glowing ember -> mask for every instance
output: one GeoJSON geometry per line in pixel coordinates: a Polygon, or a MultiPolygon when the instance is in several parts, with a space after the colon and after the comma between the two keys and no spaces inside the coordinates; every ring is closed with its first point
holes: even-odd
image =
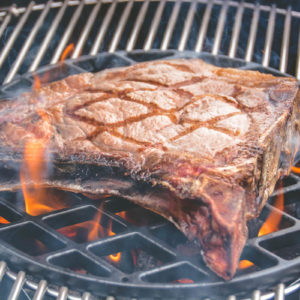
{"type": "MultiPolygon", "coordinates": [[[[262,236],[273,232],[278,230],[279,229],[279,225],[281,221],[282,217],[282,214],[274,211],[271,211],[268,217],[265,222],[262,226],[259,231],[258,236],[262,236]]],[[[279,194],[276,199],[274,203],[274,206],[281,211],[283,211],[284,207],[284,196],[283,194],[279,194]]],[[[282,183],[280,183],[280,188],[282,188],[282,183]]]]}
{"type": "Polygon", "coordinates": [[[10,222],[3,217],[0,216],[0,224],[9,224],[10,222]]]}
{"type": "Polygon", "coordinates": [[[74,50],[74,44],[72,43],[68,45],[63,52],[60,59],[60,63],[62,66],[62,64],[69,54],[73,52],[74,50]]]}
{"type": "Polygon", "coordinates": [[[186,284],[193,283],[195,282],[191,279],[187,278],[183,278],[173,281],[175,283],[179,283],[186,284]]]}
{"type": "Polygon", "coordinates": [[[239,263],[239,269],[244,269],[248,268],[252,266],[254,266],[254,265],[251,261],[247,260],[241,260],[239,263]]]}

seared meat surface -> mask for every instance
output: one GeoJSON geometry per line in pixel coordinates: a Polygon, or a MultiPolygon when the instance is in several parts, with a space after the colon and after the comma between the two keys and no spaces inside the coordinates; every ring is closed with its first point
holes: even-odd
{"type": "MultiPolygon", "coordinates": [[[[247,238],[247,220],[257,217],[272,191],[279,177],[288,174],[299,144],[299,109],[298,84],[295,79],[276,77],[253,71],[245,71],[215,67],[197,59],[187,60],[171,60],[147,62],[128,67],[102,71],[96,74],[88,73],[71,76],[63,80],[49,84],[33,92],[24,94],[14,101],[0,101],[0,157],[2,174],[21,163],[25,143],[33,139],[47,140],[49,157],[54,165],[55,174],[43,179],[43,185],[81,192],[120,195],[167,218],[190,239],[200,243],[205,261],[214,272],[225,279],[230,279],[236,271],[241,253],[247,238]],[[87,170],[85,174],[78,172],[81,167],[87,170]]],[[[1,176],[0,189],[5,190],[19,188],[17,176],[1,176]]]]}

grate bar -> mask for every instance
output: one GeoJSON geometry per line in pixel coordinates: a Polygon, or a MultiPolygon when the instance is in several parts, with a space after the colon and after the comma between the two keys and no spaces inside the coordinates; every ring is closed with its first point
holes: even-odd
{"type": "Polygon", "coordinates": [[[249,63],[252,59],[254,48],[257,31],[259,18],[260,11],[260,7],[257,3],[254,9],[252,22],[249,36],[246,52],[245,59],[249,63]]]}
{"type": "Polygon", "coordinates": [[[24,284],[25,282],[25,273],[24,271],[20,271],[17,276],[10,293],[8,297],[8,300],[17,300],[24,284]]]}
{"type": "Polygon", "coordinates": [[[108,28],[108,26],[111,20],[115,10],[117,2],[114,0],[109,8],[108,12],[107,12],[102,24],[101,23],[100,29],[98,33],[94,43],[90,52],[91,55],[95,55],[97,54],[99,50],[103,39],[108,28]]]}
{"type": "Polygon", "coordinates": [[[0,69],[7,56],[19,34],[28,18],[31,12],[34,5],[34,4],[33,0],[28,6],[26,11],[22,17],[20,19],[18,23],[10,37],[0,55],[0,69]]]}
{"type": "Polygon", "coordinates": [[[273,300],[284,300],[285,296],[285,286],[282,282],[280,285],[279,283],[276,289],[275,295],[275,299],[273,300]]]}
{"type": "Polygon", "coordinates": [[[94,24],[96,18],[102,3],[102,0],[98,0],[100,1],[96,4],[91,13],[86,24],[86,25],[80,35],[79,41],[77,43],[74,51],[71,57],[73,59],[78,58],[80,55],[85,42],[86,42],[87,39],[91,29],[94,24]]]}
{"type": "Polygon", "coordinates": [[[12,16],[11,12],[9,12],[5,17],[2,23],[1,22],[0,31],[0,38],[1,38],[10,21],[12,16]]]}
{"type": "Polygon", "coordinates": [[[191,28],[193,20],[197,6],[197,4],[196,0],[193,0],[190,6],[184,26],[182,34],[180,40],[178,48],[179,51],[184,51],[191,28]]]}
{"type": "Polygon", "coordinates": [[[197,42],[196,41],[195,52],[199,52],[202,51],[206,35],[208,26],[210,19],[211,14],[213,5],[214,4],[214,0],[209,0],[209,2],[207,4],[203,18],[200,29],[197,42]]]}
{"type": "Polygon", "coordinates": [[[269,66],[270,59],[272,46],[274,34],[275,25],[276,11],[276,7],[273,3],[269,18],[267,30],[265,45],[264,50],[264,54],[262,62],[262,65],[266,67],[269,66]]]}
{"type": "Polygon", "coordinates": [[[5,262],[1,261],[0,264],[0,282],[1,282],[4,276],[6,271],[6,267],[7,267],[5,262]]]}
{"type": "Polygon", "coordinates": [[[174,6],[165,32],[160,49],[163,50],[163,51],[168,49],[169,45],[174,29],[179,12],[181,4],[181,0],[177,0],[179,1],[176,1],[174,6]]]}
{"type": "Polygon", "coordinates": [[[235,58],[237,49],[240,32],[242,25],[242,20],[244,9],[244,2],[242,1],[240,6],[239,6],[237,11],[236,16],[235,22],[233,30],[231,42],[230,43],[229,54],[228,54],[230,58],[235,58]]]}
{"type": "Polygon", "coordinates": [[[33,300],[42,300],[47,289],[47,281],[43,280],[42,279],[39,283],[39,284],[35,293],[34,296],[33,300]]]}
{"type": "Polygon", "coordinates": [[[133,30],[129,39],[126,47],[126,51],[131,51],[134,49],[138,35],[139,33],[145,17],[149,4],[149,0],[145,0],[140,10],[135,23],[134,26],[133,30]]]}
{"type": "Polygon", "coordinates": [[[79,18],[81,13],[84,6],[84,2],[82,1],[80,5],[78,6],[69,23],[58,46],[52,59],[50,63],[50,64],[54,64],[58,62],[65,47],[72,33],[79,18]]]}
{"type": "Polygon", "coordinates": [[[90,300],[91,298],[91,294],[87,292],[85,292],[82,296],[81,300],[90,300]]]}
{"type": "Polygon", "coordinates": [[[149,32],[146,40],[144,46],[144,50],[146,51],[150,50],[154,40],[161,18],[166,2],[166,0],[161,0],[163,1],[160,1],[153,20],[151,25],[150,26],[150,32],[149,32]]]}
{"type": "Polygon", "coordinates": [[[221,43],[223,33],[226,19],[226,16],[228,8],[228,1],[226,0],[223,5],[221,11],[219,18],[217,27],[214,39],[214,44],[212,49],[212,53],[213,55],[217,55],[219,51],[221,43]]]}
{"type": "Polygon", "coordinates": [[[46,51],[59,24],[63,16],[68,4],[69,0],[65,0],[64,3],[58,12],[50,28],[50,29],[46,35],[36,56],[34,60],[29,69],[29,73],[35,71],[38,67],[46,51]]]}
{"type": "Polygon", "coordinates": [[[122,15],[119,23],[115,33],[108,50],[109,53],[115,52],[119,43],[120,39],[126,25],[126,22],[130,14],[133,4],[133,0],[129,0],[122,15]]]}
{"type": "Polygon", "coordinates": [[[289,5],[285,19],[283,37],[281,52],[280,63],[280,68],[279,68],[281,72],[285,73],[287,69],[288,53],[289,43],[291,27],[291,8],[289,5]]]}
{"type": "Polygon", "coordinates": [[[61,287],[60,289],[56,300],[67,300],[68,294],[68,288],[66,287],[61,287]]]}
{"type": "Polygon", "coordinates": [[[4,80],[4,84],[9,83],[14,77],[17,73],[21,65],[24,60],[27,53],[34,40],[34,39],[44,20],[50,9],[52,2],[52,0],[50,0],[46,5],[44,10],[43,10],[35,24],[25,42],[16,60],[12,66],[9,72],[4,80]]]}
{"type": "Polygon", "coordinates": [[[261,296],[261,292],[259,290],[255,290],[252,294],[251,300],[260,300],[261,296]]]}

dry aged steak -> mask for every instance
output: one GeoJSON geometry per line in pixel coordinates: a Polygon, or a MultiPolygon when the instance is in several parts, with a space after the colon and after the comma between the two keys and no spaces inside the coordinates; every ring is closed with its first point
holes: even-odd
{"type": "Polygon", "coordinates": [[[214,272],[225,279],[230,279],[237,269],[239,258],[247,237],[247,220],[257,217],[280,176],[288,174],[299,143],[299,108],[298,85],[296,79],[276,77],[257,72],[215,67],[197,59],[146,62],[123,68],[107,70],[94,74],[90,73],[75,75],[47,85],[35,91],[24,94],[15,101],[2,101],[0,105],[0,136],[1,182],[0,189],[7,190],[19,187],[17,171],[22,159],[24,144],[31,139],[47,139],[49,156],[53,160],[54,172],[42,181],[44,186],[57,187],[78,192],[120,195],[163,216],[172,222],[191,240],[200,241],[205,262],[214,272]]]}

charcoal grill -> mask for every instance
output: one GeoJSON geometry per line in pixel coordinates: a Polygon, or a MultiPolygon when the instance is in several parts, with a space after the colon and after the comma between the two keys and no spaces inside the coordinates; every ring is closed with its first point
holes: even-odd
{"type": "MultiPolygon", "coordinates": [[[[254,299],[283,299],[285,294],[292,293],[300,289],[299,274],[300,265],[299,243],[296,238],[299,233],[299,201],[300,177],[293,174],[284,180],[284,189],[277,190],[266,206],[259,220],[263,222],[269,211],[277,210],[272,205],[275,195],[284,192],[286,200],[285,210],[279,231],[259,238],[253,236],[249,239],[243,255],[255,263],[255,270],[241,271],[232,281],[225,283],[209,273],[200,258],[183,254],[180,244],[187,245],[186,240],[167,222],[150,213],[143,212],[152,223],[142,226],[128,222],[118,215],[120,211],[134,209],[132,205],[123,199],[104,199],[103,226],[107,226],[107,220],[111,220],[116,236],[103,238],[97,241],[78,243],[56,231],[63,227],[88,220],[99,207],[101,201],[91,200],[82,195],[70,194],[72,207],[38,217],[31,217],[22,210],[22,200],[18,193],[1,193],[0,198],[0,215],[12,223],[0,226],[1,251],[0,280],[13,282],[6,291],[5,298],[16,299],[32,295],[36,299],[91,299],[108,295],[108,299],[123,297],[134,298],[161,297],[188,297],[195,298],[227,296],[231,299],[250,297],[254,299]],[[163,257],[163,261],[142,271],[133,271],[127,266],[121,268],[113,265],[103,258],[113,249],[125,252],[122,241],[136,245],[145,252],[159,253],[158,257],[163,257]],[[36,237],[43,239],[49,248],[45,253],[35,253],[25,247],[22,239],[29,231],[36,237]],[[181,284],[174,275],[178,270],[185,276],[200,282],[181,284]],[[90,275],[79,274],[69,270],[75,267],[67,264],[71,261],[80,269],[84,265],[90,275]],[[171,234],[177,237],[175,243],[168,238],[171,234]]],[[[277,75],[281,72],[300,77],[299,55],[300,45],[294,45],[298,38],[300,13],[291,9],[243,2],[223,1],[70,1],[49,1],[43,4],[30,3],[25,7],[11,6],[0,10],[0,67],[1,95],[5,98],[14,97],[26,89],[30,89],[33,81],[33,74],[38,74],[41,79],[47,73],[47,81],[59,79],[71,74],[87,71],[95,71],[109,67],[130,65],[137,62],[154,59],[182,57],[200,57],[221,66],[231,66],[244,69],[253,69],[277,75]],[[63,51],[70,42],[74,42],[74,50],[62,66],[57,64],[63,51]]]]}

